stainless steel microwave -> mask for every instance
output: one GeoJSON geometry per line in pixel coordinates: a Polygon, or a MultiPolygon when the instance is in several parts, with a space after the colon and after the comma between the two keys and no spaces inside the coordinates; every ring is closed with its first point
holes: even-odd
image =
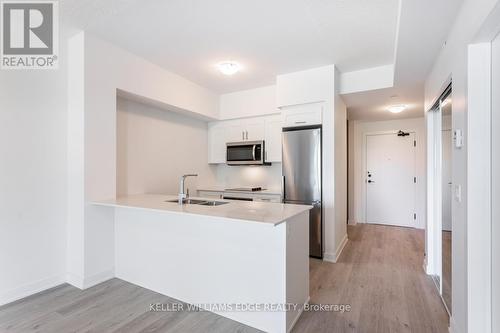
{"type": "Polygon", "coordinates": [[[226,144],[226,161],[227,165],[269,165],[265,161],[265,143],[262,139],[261,141],[254,141],[232,142],[226,144]]]}

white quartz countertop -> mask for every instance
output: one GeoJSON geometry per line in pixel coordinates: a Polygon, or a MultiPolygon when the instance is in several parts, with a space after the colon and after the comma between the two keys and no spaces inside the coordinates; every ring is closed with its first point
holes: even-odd
{"type": "MultiPolygon", "coordinates": [[[[205,206],[193,204],[180,205],[175,202],[167,202],[165,201],[178,199],[172,195],[140,194],[102,201],[92,202],[94,205],[143,209],[153,211],[209,216],[218,217],[230,220],[239,220],[275,226],[303,212],[310,210],[313,206],[305,205],[288,204],[250,201],[240,201],[216,200],[217,201],[228,201],[228,203],[220,206],[205,206]]],[[[205,198],[193,197],[190,199],[203,199],[213,201],[213,198],[205,198]]]]}

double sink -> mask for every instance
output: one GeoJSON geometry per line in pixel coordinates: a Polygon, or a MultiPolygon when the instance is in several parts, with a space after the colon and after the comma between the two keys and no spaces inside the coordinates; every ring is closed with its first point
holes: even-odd
{"type": "MultiPolygon", "coordinates": [[[[186,198],[188,199],[183,199],[182,204],[190,204],[206,206],[218,206],[223,205],[229,203],[227,202],[219,201],[215,201],[196,199],[192,199],[186,198]]],[[[179,203],[178,202],[177,198],[176,200],[168,200],[165,202],[177,203],[179,203]]]]}

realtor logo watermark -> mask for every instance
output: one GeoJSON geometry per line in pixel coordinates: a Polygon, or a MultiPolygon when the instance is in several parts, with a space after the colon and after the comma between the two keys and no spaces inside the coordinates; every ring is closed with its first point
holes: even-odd
{"type": "Polygon", "coordinates": [[[24,1],[0,0],[1,35],[0,66],[3,69],[54,69],[58,68],[58,5],[57,1],[24,1]]]}

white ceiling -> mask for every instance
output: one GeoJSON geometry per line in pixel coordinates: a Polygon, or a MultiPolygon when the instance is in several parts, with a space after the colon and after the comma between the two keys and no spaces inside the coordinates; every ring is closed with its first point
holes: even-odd
{"type": "Polygon", "coordinates": [[[431,69],[435,59],[445,42],[454,20],[463,1],[459,0],[403,0],[401,9],[400,22],[397,45],[397,54],[395,64],[395,75],[393,88],[343,95],[344,100],[348,106],[350,120],[384,120],[419,117],[424,116],[424,88],[425,80],[431,69]],[[386,111],[387,107],[394,104],[408,104],[408,110],[396,115],[386,111]]]}
{"type": "Polygon", "coordinates": [[[218,93],[223,93],[252,88],[274,83],[276,75],[335,63],[344,72],[394,63],[394,54],[399,1],[395,0],[171,0],[151,0],[147,1],[133,0],[61,0],[61,16],[68,21],[130,51],[218,93]],[[243,71],[232,77],[226,77],[216,71],[213,65],[228,58],[238,61],[245,67],[243,71]]]}
{"type": "Polygon", "coordinates": [[[424,82],[456,16],[462,0],[400,0],[386,0],[209,0],[61,0],[61,15],[68,23],[84,29],[218,93],[224,93],[274,84],[276,75],[335,63],[341,73],[395,63],[394,88],[384,89],[344,95],[351,120],[379,120],[418,117],[423,115],[424,82]],[[245,69],[231,78],[217,72],[214,66],[217,62],[230,59],[237,60],[245,69]],[[385,110],[390,104],[408,104],[408,110],[395,116],[385,110]]]}

